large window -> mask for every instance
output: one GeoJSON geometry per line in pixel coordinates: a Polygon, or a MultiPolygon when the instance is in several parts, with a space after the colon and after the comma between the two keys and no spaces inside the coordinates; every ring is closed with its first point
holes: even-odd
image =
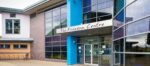
{"type": "Polygon", "coordinates": [[[45,47],[46,45],[45,50],[45,54],[46,58],[53,59],[61,59],[65,60],[66,58],[66,50],[67,52],[66,47],[66,37],[65,37],[60,34],[58,34],[56,33],[56,29],[63,28],[63,27],[67,27],[67,14],[66,5],[63,5],[52,9],[45,12],[45,32],[46,30],[45,34],[46,32],[45,36],[46,40],[45,41],[45,47]]]}
{"type": "Polygon", "coordinates": [[[113,8],[112,10],[113,2],[113,0],[83,0],[83,23],[88,23],[100,21],[110,19],[112,18],[112,12],[113,8]]]}
{"type": "Polygon", "coordinates": [[[66,13],[67,9],[66,11],[66,5],[63,5],[63,6],[55,8],[45,12],[45,28],[46,32],[45,33],[47,34],[44,34],[48,36],[59,35],[56,33],[56,29],[64,27],[67,27],[67,11],[66,13]]]}
{"type": "Polygon", "coordinates": [[[5,26],[6,24],[6,34],[19,34],[20,32],[20,20],[18,19],[6,19],[5,26]]]}

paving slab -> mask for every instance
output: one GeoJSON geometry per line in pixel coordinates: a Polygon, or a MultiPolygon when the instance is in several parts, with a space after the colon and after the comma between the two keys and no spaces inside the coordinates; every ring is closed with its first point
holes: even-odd
{"type": "Polygon", "coordinates": [[[86,66],[88,65],[83,65],[79,64],[75,65],[68,65],[64,62],[58,62],[46,61],[32,60],[11,60],[9,61],[0,61],[0,66],[86,66]]]}

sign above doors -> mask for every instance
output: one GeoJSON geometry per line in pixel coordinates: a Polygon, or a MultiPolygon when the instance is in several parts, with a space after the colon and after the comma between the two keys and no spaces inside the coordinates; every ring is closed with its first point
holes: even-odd
{"type": "Polygon", "coordinates": [[[104,21],[103,21],[91,23],[81,25],[69,27],[57,29],[56,32],[57,33],[65,33],[79,31],[91,29],[100,28],[111,26],[112,26],[112,20],[106,20],[104,21]]]}

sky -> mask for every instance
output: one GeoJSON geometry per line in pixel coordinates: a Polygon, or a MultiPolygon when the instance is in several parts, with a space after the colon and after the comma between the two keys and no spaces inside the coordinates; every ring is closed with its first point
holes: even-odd
{"type": "Polygon", "coordinates": [[[25,9],[25,8],[30,6],[38,2],[43,1],[41,0],[0,0],[0,7],[6,7],[20,9],[25,9]]]}

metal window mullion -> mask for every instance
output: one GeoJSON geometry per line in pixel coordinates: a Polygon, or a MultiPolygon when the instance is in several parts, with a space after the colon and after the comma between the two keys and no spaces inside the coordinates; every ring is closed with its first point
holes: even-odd
{"type": "Polygon", "coordinates": [[[14,34],[14,19],[12,19],[12,34],[14,34]]]}
{"type": "Polygon", "coordinates": [[[21,48],[21,45],[19,45],[19,48],[21,48]]]}
{"type": "Polygon", "coordinates": [[[97,5],[96,10],[96,23],[98,20],[98,0],[97,0],[96,7],[97,5]]]}
{"type": "MultiPolygon", "coordinates": [[[[53,58],[53,45],[52,40],[53,42],[53,36],[52,38],[53,34],[53,30],[52,32],[51,39],[51,58],[53,58]]],[[[53,29],[53,9],[51,10],[52,18],[51,16],[52,20],[51,25],[52,27],[52,31],[53,29]]]]}
{"type": "Polygon", "coordinates": [[[6,45],[4,43],[3,48],[6,48],[6,45]]]}
{"type": "MultiPolygon", "coordinates": [[[[124,36],[123,34],[124,39],[123,40],[124,46],[123,50],[124,48],[123,52],[126,52],[126,37],[125,39],[126,33],[126,25],[125,27],[126,19],[126,0],[124,0],[124,7],[125,5],[124,12],[124,25],[123,23],[124,27],[123,25],[124,31],[124,36]]],[[[123,53],[123,57],[124,61],[123,60],[123,66],[127,65],[124,63],[126,63],[125,60],[126,61],[125,57],[125,53],[123,53]]]]}
{"type": "MultiPolygon", "coordinates": [[[[59,47],[60,45],[60,59],[62,59],[61,48],[61,33],[59,36],[59,42],[60,40],[59,45],[60,43],[59,47]]],[[[60,7],[60,21],[59,19],[60,23],[60,28],[62,28],[61,18],[62,14],[61,16],[61,9],[64,7],[60,7]]]]}

